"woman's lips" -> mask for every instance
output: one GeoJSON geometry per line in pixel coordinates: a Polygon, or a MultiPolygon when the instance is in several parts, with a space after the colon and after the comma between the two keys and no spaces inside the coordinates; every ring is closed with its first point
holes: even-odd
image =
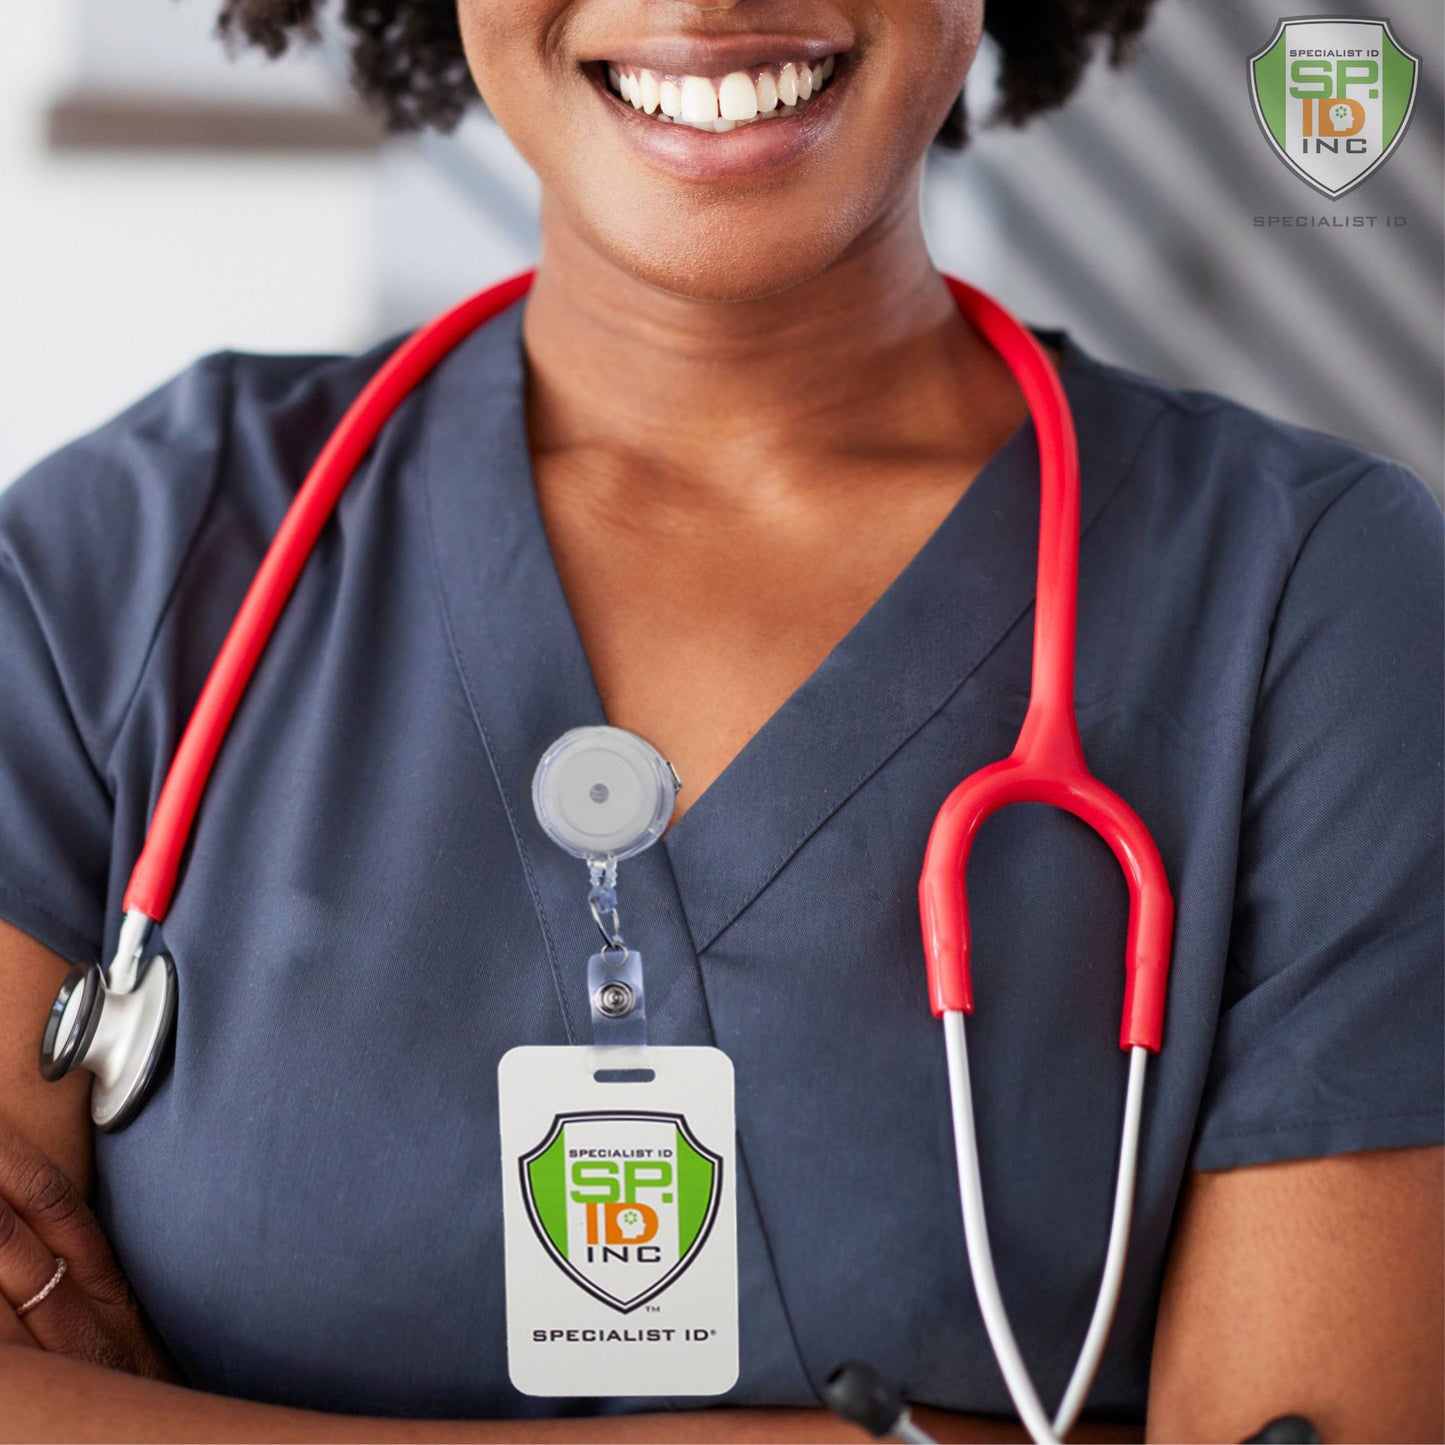
{"type": "Polygon", "coordinates": [[[790,162],[817,143],[829,129],[852,69],[841,54],[835,52],[810,58],[803,56],[751,65],[720,75],[702,75],[626,62],[592,62],[583,67],[627,137],[651,162],[689,179],[704,180],[747,175],[790,162]]]}

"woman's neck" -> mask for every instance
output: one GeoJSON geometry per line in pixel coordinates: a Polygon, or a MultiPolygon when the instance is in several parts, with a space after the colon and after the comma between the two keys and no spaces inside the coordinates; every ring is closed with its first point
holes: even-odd
{"type": "Polygon", "coordinates": [[[963,323],[926,250],[914,190],[831,268],[786,293],[745,301],[693,300],[660,291],[609,261],[555,209],[543,203],[543,261],[528,302],[523,332],[529,361],[529,427],[534,452],[607,454],[665,462],[665,473],[699,487],[734,488],[741,474],[756,488],[760,469],[788,491],[826,481],[819,459],[876,457],[947,448],[981,464],[1020,420],[1023,402],[990,349],[963,323]]]}

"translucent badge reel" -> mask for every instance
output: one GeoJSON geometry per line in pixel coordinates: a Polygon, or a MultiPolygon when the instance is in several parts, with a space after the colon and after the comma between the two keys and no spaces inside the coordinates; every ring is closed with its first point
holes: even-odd
{"type": "Polygon", "coordinates": [[[607,726],[590,726],[568,730],[547,749],[533,775],[532,798],[538,820],[552,841],[571,855],[592,862],[618,861],[635,855],[649,847],[662,835],[673,813],[679,781],[670,763],[644,739],[623,729],[607,726]]]}

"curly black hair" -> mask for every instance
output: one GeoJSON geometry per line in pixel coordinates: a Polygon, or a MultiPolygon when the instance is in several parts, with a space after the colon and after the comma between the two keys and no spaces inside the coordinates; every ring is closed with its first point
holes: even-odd
{"type": "MultiPolygon", "coordinates": [[[[352,83],[395,133],[430,128],[450,132],[478,96],[465,59],[457,16],[457,0],[342,0],[342,22],[351,35],[352,83]]],[[[1154,0],[999,0],[986,6],[985,27],[1001,53],[997,119],[1020,127],[1035,115],[1063,104],[1076,89],[1100,40],[1106,44],[1109,64],[1118,66],[1129,58],[1135,40],[1144,27],[1154,0]]],[[[272,57],[280,56],[295,39],[315,41],[325,0],[223,0],[218,21],[219,32],[229,43],[257,45],[272,57]]],[[[938,133],[940,144],[959,150],[968,142],[968,120],[961,95],[938,133]]]]}

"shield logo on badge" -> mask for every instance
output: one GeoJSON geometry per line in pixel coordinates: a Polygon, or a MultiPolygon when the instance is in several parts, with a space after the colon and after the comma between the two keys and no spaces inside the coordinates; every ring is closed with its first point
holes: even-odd
{"type": "Polygon", "coordinates": [[[1402,138],[1413,113],[1419,69],[1418,59],[1397,42],[1387,20],[1308,17],[1281,20],[1270,44],[1249,60],[1249,79],[1256,117],[1269,144],[1295,174],[1326,196],[1336,200],[1361,183],[1387,160],[1402,138]]]}
{"type": "Polygon", "coordinates": [[[585,1291],[624,1314],[662,1294],[699,1254],[712,1228],[721,1199],[723,1159],[696,1139],[683,1115],[634,1111],[573,1113],[556,1116],[545,1138],[519,1161],[523,1199],[536,1235],[553,1261],[585,1291]]]}

